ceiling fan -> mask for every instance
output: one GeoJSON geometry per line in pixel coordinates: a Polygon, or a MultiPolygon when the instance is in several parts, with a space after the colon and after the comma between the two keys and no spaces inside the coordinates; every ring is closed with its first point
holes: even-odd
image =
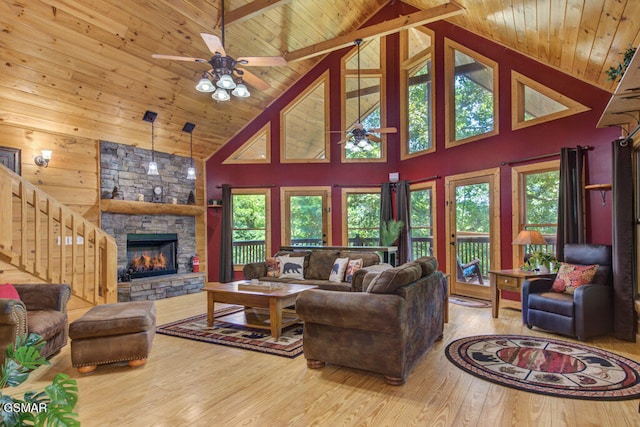
{"type": "Polygon", "coordinates": [[[361,95],[360,80],[360,47],[363,41],[362,39],[357,39],[353,42],[357,45],[357,66],[358,98],[358,121],[353,126],[352,130],[347,132],[347,136],[338,143],[342,144],[345,143],[352,145],[348,148],[365,149],[371,146],[369,140],[378,143],[382,140],[379,136],[373,134],[377,133],[379,134],[396,133],[397,129],[394,127],[390,127],[366,129],[362,126],[361,104],[360,93],[361,95]],[[353,138],[353,142],[349,140],[353,138]]]}
{"type": "Polygon", "coordinates": [[[243,97],[250,96],[249,92],[244,84],[244,81],[259,90],[266,90],[271,86],[260,77],[239,66],[283,66],[287,64],[285,59],[279,56],[242,57],[234,58],[226,54],[224,46],[225,39],[224,18],[224,0],[221,0],[221,38],[211,34],[200,33],[205,44],[213,56],[209,59],[168,55],[152,54],[152,58],[204,63],[209,64],[212,68],[202,74],[202,78],[196,86],[197,90],[203,92],[214,92],[212,96],[215,100],[224,101],[231,99],[227,91],[233,89],[232,95],[243,97]]]}

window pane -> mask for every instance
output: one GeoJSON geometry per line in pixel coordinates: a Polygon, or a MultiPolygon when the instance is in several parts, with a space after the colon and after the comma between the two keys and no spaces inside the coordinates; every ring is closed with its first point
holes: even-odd
{"type": "Polygon", "coordinates": [[[561,111],[568,110],[568,107],[553,99],[523,84],[524,90],[524,120],[532,120],[536,118],[545,116],[556,113],[561,111]]]}
{"type": "MultiPolygon", "coordinates": [[[[352,130],[357,123],[361,123],[365,129],[381,128],[380,105],[380,78],[376,77],[361,78],[360,83],[360,97],[358,97],[358,81],[357,77],[349,77],[345,79],[346,97],[346,121],[348,130],[352,130]]],[[[354,141],[352,137],[346,142],[345,149],[346,157],[351,159],[374,158],[381,158],[381,147],[380,143],[369,140],[361,141],[354,141]]]]}
{"type": "Polygon", "coordinates": [[[433,235],[432,206],[432,194],[431,189],[425,189],[411,191],[410,195],[411,199],[410,201],[411,209],[410,216],[411,232],[412,250],[414,259],[424,256],[429,256],[433,255],[433,235]]]}
{"type": "Polygon", "coordinates": [[[414,153],[432,148],[432,139],[431,118],[432,114],[431,95],[432,86],[431,77],[431,60],[428,60],[422,67],[409,74],[408,91],[409,113],[409,153],[414,153]]]}
{"type": "Polygon", "coordinates": [[[493,68],[485,65],[470,56],[455,49],[455,74],[454,81],[455,103],[455,141],[494,131],[493,68]]]}
{"type": "Polygon", "coordinates": [[[232,196],[233,216],[233,264],[244,264],[264,260],[266,255],[266,196],[262,194],[251,195],[241,194],[232,196]]]}
{"type": "Polygon", "coordinates": [[[374,246],[378,245],[379,239],[380,215],[380,193],[351,193],[347,195],[347,229],[348,245],[354,245],[354,240],[361,239],[362,245],[369,246],[374,246]]]}
{"type": "Polygon", "coordinates": [[[296,103],[283,113],[283,125],[285,133],[284,146],[284,160],[319,160],[326,159],[326,145],[327,141],[325,107],[325,84],[327,84],[323,81],[296,103]]]}
{"type": "Polygon", "coordinates": [[[529,230],[539,230],[549,245],[544,246],[542,245],[528,247],[524,250],[531,253],[536,250],[542,250],[546,252],[555,252],[555,245],[557,229],[558,203],[559,179],[559,170],[528,174],[524,176],[525,186],[525,228],[529,230]]]}
{"type": "Polygon", "coordinates": [[[290,221],[291,237],[291,245],[322,245],[323,239],[323,217],[322,213],[323,205],[323,196],[290,196],[290,209],[291,217],[290,221]]]}

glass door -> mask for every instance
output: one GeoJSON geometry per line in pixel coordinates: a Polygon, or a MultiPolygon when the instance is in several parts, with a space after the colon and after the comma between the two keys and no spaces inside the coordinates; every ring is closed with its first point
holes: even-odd
{"type": "Polygon", "coordinates": [[[448,197],[447,204],[447,231],[449,238],[449,251],[447,255],[448,270],[451,274],[451,293],[471,297],[490,300],[489,271],[499,265],[499,220],[497,203],[499,199],[498,174],[485,172],[474,174],[467,174],[447,178],[448,197]]]}
{"type": "Polygon", "coordinates": [[[321,188],[315,189],[304,189],[282,188],[282,214],[283,218],[282,241],[282,246],[325,246],[330,245],[330,189],[321,188]]]}

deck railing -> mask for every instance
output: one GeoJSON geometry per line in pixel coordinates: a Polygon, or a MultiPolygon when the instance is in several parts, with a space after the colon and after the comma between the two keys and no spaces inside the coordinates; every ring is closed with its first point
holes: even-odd
{"type": "MultiPolygon", "coordinates": [[[[458,255],[462,263],[466,263],[476,259],[480,259],[480,267],[483,277],[488,278],[488,272],[490,268],[490,240],[488,234],[474,234],[458,233],[457,244],[458,255]]],[[[235,263],[240,264],[261,261],[266,258],[266,243],[262,240],[254,240],[250,241],[236,241],[233,245],[233,258],[235,263]]],[[[429,256],[433,254],[433,237],[412,238],[412,251],[414,259],[424,256],[429,256]]],[[[536,250],[552,253],[555,253],[556,235],[544,235],[547,245],[537,245],[524,248],[527,252],[531,253],[536,250]]],[[[291,246],[321,246],[322,242],[318,239],[299,239],[293,241],[291,246]]],[[[379,242],[374,238],[367,238],[357,241],[362,246],[377,246],[379,242]]],[[[354,245],[356,239],[349,239],[349,246],[354,245]]]]}
{"type": "Polygon", "coordinates": [[[117,248],[114,239],[98,227],[88,221],[80,214],[60,203],[18,175],[0,165],[0,258],[20,271],[31,275],[34,280],[51,283],[65,283],[71,285],[72,295],[92,304],[112,303],[117,301],[117,248]]]}

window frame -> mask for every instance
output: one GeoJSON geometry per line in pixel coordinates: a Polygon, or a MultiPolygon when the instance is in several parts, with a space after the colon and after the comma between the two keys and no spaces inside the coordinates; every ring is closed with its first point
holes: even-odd
{"type": "MultiPolygon", "coordinates": [[[[549,161],[541,162],[512,167],[512,238],[512,242],[521,230],[526,226],[525,222],[526,209],[524,197],[526,193],[525,184],[525,176],[534,174],[560,170],[560,160],[553,160],[549,161]]],[[[524,245],[512,245],[512,265],[515,267],[522,265],[525,253],[524,245]]]]}
{"type": "MultiPolygon", "coordinates": [[[[380,69],[370,69],[360,68],[360,78],[378,78],[380,82],[380,127],[386,127],[387,114],[386,107],[386,69],[386,37],[379,37],[379,59],[380,69]]],[[[340,90],[342,114],[341,115],[341,130],[346,131],[350,128],[346,120],[347,102],[346,91],[348,78],[357,78],[358,69],[348,69],[347,64],[357,53],[357,47],[355,47],[341,58],[341,86],[340,90]]],[[[380,158],[363,158],[359,159],[347,158],[346,147],[346,143],[340,144],[341,160],[342,163],[386,163],[387,159],[387,134],[381,134],[380,151],[380,158]]],[[[349,134],[340,134],[342,138],[349,134]]]]}
{"type": "Polygon", "coordinates": [[[330,88],[329,69],[310,84],[292,101],[280,111],[280,163],[330,163],[331,159],[330,132],[330,88]],[[286,121],[287,115],[291,112],[302,102],[306,99],[309,94],[318,88],[322,84],[324,84],[324,112],[324,122],[323,129],[319,131],[324,133],[324,158],[287,158],[286,153],[287,134],[286,129],[286,121]]]}
{"type": "Polygon", "coordinates": [[[499,134],[499,68],[498,63],[450,39],[445,37],[445,80],[444,84],[445,90],[445,148],[450,148],[488,138],[499,134]],[[456,122],[455,111],[455,52],[456,50],[470,57],[488,67],[492,68],[493,96],[493,130],[459,140],[455,140],[455,126],[456,122]]]}
{"type": "MultiPolygon", "coordinates": [[[[271,189],[267,188],[232,188],[231,190],[232,202],[233,200],[233,196],[238,195],[265,195],[265,253],[267,257],[272,253],[272,239],[271,228],[272,230],[271,221],[272,216],[271,209],[271,189]]],[[[242,271],[245,264],[237,264],[233,263],[234,271],[242,271]]],[[[235,221],[233,219],[233,208],[232,211],[232,246],[233,244],[233,234],[236,229],[233,225],[235,221]]]]}
{"type": "Polygon", "coordinates": [[[435,137],[436,115],[436,98],[435,94],[436,90],[436,62],[434,53],[435,33],[428,29],[422,27],[416,29],[423,32],[431,38],[431,47],[426,49],[410,58],[409,57],[408,34],[406,30],[400,33],[400,130],[401,152],[401,160],[405,160],[411,158],[434,152],[436,151],[435,137]],[[409,72],[419,63],[425,60],[431,60],[431,82],[432,88],[430,96],[431,107],[431,147],[427,149],[410,153],[409,150],[409,99],[408,95],[409,85],[409,72]]]}
{"type": "MultiPolygon", "coordinates": [[[[410,193],[414,191],[420,191],[429,189],[431,192],[431,218],[432,254],[429,256],[437,257],[438,252],[437,247],[437,202],[436,181],[427,181],[425,182],[411,184],[409,189],[410,193]]],[[[410,223],[409,231],[412,237],[413,226],[410,223]]],[[[411,237],[411,244],[413,248],[413,238],[411,237]]],[[[416,259],[415,253],[412,258],[416,259]]],[[[410,195],[410,201],[412,200],[410,195]]]]}

